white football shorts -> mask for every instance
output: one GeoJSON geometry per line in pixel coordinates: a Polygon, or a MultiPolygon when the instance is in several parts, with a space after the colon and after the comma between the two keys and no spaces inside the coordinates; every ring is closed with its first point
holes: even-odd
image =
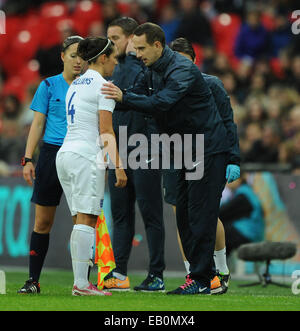
{"type": "Polygon", "coordinates": [[[63,189],[72,216],[76,216],[78,212],[81,213],[95,215],[100,215],[101,211],[101,207],[104,198],[105,182],[105,169],[98,169],[95,156],[95,162],[94,162],[78,154],[67,151],[65,152],[58,152],[56,159],[57,174],[63,189]]]}

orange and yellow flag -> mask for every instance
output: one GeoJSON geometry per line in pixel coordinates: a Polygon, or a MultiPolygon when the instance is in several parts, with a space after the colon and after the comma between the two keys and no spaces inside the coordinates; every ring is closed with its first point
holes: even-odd
{"type": "Polygon", "coordinates": [[[103,209],[98,217],[96,227],[96,243],[95,258],[95,262],[98,266],[98,279],[97,286],[99,289],[103,289],[104,283],[104,277],[111,271],[116,267],[115,262],[113,251],[111,243],[110,236],[108,231],[104,214],[103,209]]]}

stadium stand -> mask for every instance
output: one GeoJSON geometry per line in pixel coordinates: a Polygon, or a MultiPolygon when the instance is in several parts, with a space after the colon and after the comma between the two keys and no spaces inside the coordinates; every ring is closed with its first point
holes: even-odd
{"type": "MultiPolygon", "coordinates": [[[[294,127],[294,118],[300,115],[292,115],[292,110],[299,104],[300,76],[300,65],[299,38],[291,33],[291,14],[294,9],[288,2],[281,3],[274,7],[271,1],[260,2],[251,1],[238,5],[233,1],[229,1],[226,7],[218,0],[214,4],[206,1],[184,0],[131,1],[127,0],[113,1],[94,1],[90,0],[64,1],[41,1],[29,2],[28,1],[2,1],[2,9],[6,15],[6,34],[1,35],[0,54],[0,121],[5,120],[5,98],[14,94],[23,105],[26,99],[28,88],[35,86],[45,77],[60,71],[61,63],[51,62],[59,51],[59,46],[62,39],[70,34],[75,33],[85,36],[100,31],[105,32],[107,24],[115,17],[132,14],[141,24],[144,18],[163,25],[166,29],[171,25],[164,24],[166,8],[172,6],[176,23],[173,27],[172,36],[178,37],[191,28],[186,25],[189,6],[197,9],[197,14],[208,22],[207,31],[211,31],[211,39],[201,44],[201,38],[195,38],[203,27],[199,22],[198,31],[196,25],[192,36],[188,35],[184,37],[197,39],[193,42],[197,56],[197,64],[205,73],[219,75],[230,95],[239,129],[240,145],[243,157],[247,156],[261,138],[264,125],[272,125],[275,121],[280,139],[278,143],[279,154],[275,164],[296,164],[300,154],[295,144],[296,137],[299,128],[294,127]],[[238,43],[244,43],[242,33],[248,23],[247,19],[254,9],[260,13],[257,22],[265,32],[268,39],[267,50],[262,57],[254,59],[237,56],[236,49],[242,47],[238,43]],[[250,143],[247,135],[253,125],[257,126],[256,134],[250,143]]],[[[18,158],[15,163],[19,163],[18,158]]]]}

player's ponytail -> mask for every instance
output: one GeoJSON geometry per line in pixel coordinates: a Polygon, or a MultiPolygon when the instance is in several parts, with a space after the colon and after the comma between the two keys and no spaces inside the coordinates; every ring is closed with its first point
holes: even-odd
{"type": "Polygon", "coordinates": [[[113,51],[114,43],[107,38],[103,37],[89,37],[79,42],[77,53],[84,61],[86,61],[90,64],[96,62],[98,57],[103,54],[106,54],[108,57],[113,51]]]}

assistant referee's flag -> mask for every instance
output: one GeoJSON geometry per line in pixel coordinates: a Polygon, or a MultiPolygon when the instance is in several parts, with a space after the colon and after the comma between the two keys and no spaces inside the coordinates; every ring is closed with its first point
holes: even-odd
{"type": "Polygon", "coordinates": [[[102,210],[100,216],[98,216],[96,227],[96,243],[95,258],[95,262],[98,266],[98,279],[97,286],[99,289],[103,289],[104,283],[104,277],[111,271],[116,267],[115,262],[110,236],[108,231],[104,214],[103,209],[102,210]]]}

